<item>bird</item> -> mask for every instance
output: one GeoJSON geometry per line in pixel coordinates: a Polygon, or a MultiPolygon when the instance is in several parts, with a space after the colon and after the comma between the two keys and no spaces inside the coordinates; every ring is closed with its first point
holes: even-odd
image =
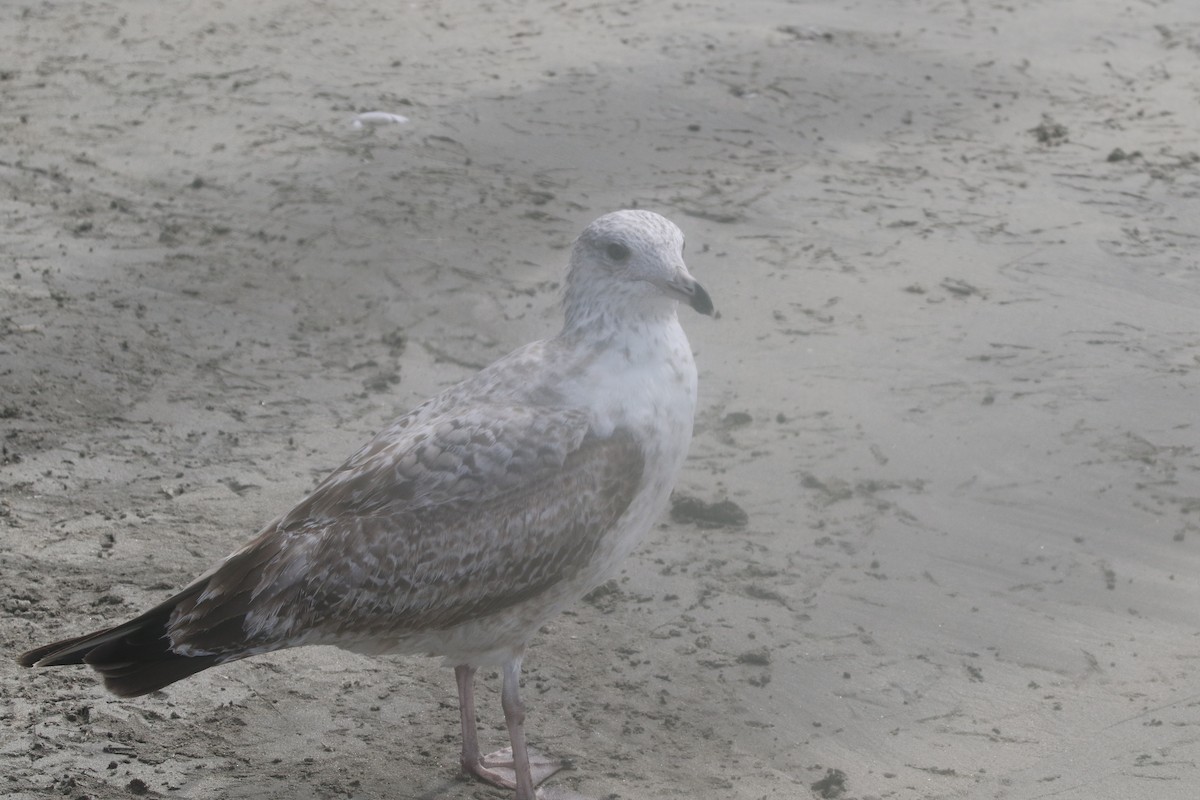
{"type": "Polygon", "coordinates": [[[333,645],[362,654],[439,655],[455,672],[462,730],[461,769],[471,777],[515,792],[516,800],[533,800],[537,786],[564,764],[527,750],[524,707],[519,690],[522,662],[530,637],[557,613],[609,578],[664,511],[689,449],[697,401],[697,366],[676,312],[680,303],[714,317],[713,301],[684,265],[684,234],[670,219],[644,209],[606,213],[587,226],[572,245],[563,294],[563,326],[557,335],[525,345],[427,400],[380,431],[289,510],[261,528],[251,540],[173,596],[125,623],[28,650],[17,659],[26,668],[86,664],[101,675],[106,689],[120,697],[142,696],[212,667],[281,649],[307,645],[333,645]],[[475,672],[484,667],[499,668],[510,748],[481,756],[474,700],[475,672]]]}

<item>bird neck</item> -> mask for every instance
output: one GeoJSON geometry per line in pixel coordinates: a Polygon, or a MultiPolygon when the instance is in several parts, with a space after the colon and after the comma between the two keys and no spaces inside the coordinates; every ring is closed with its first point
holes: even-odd
{"type": "Polygon", "coordinates": [[[584,338],[591,341],[602,341],[615,338],[623,338],[631,333],[678,324],[676,301],[646,291],[646,286],[633,283],[599,285],[573,283],[568,285],[564,298],[564,325],[561,336],[565,338],[584,338]]]}

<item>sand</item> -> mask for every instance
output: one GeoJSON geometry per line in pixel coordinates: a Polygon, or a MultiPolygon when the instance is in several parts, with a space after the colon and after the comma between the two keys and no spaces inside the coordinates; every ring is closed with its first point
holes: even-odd
{"type": "MultiPolygon", "coordinates": [[[[747,523],[705,527],[681,514],[663,521],[617,579],[541,632],[525,661],[531,742],[577,763],[550,783],[595,798],[1193,798],[1200,781],[1200,436],[1195,402],[1200,384],[1200,24],[1185,0],[690,2],[157,2],[5,4],[0,10],[0,589],[4,653],[122,620],[185,584],[301,495],[389,418],[521,343],[556,331],[562,266],[572,237],[599,213],[635,205],[666,213],[686,230],[689,268],[712,294],[722,318],[684,317],[701,371],[701,411],[680,495],[745,511],[747,523]],[[408,125],[351,126],[364,111],[404,114],[408,125]]],[[[315,647],[232,664],[136,701],[109,698],[85,669],[32,672],[0,660],[0,794],[14,798],[500,798],[504,794],[459,779],[454,679],[435,661],[361,657],[315,647]]],[[[504,743],[497,678],[479,684],[483,746],[504,743]]]]}

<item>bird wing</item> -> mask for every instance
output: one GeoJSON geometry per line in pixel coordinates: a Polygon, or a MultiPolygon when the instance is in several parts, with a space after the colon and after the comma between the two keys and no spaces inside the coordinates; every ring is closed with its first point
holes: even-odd
{"type": "Polygon", "coordinates": [[[394,424],[334,472],[306,498],[205,578],[204,590],[182,598],[167,630],[176,653],[237,657],[299,644],[367,640],[444,629],[509,608],[572,576],[589,564],[606,534],[628,508],[641,483],[644,455],[631,433],[619,430],[602,439],[589,433],[587,415],[580,410],[513,406],[473,407],[394,424]]]}

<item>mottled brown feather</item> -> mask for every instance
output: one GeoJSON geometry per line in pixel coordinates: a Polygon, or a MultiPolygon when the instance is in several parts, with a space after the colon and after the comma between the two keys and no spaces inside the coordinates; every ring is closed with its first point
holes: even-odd
{"type": "Polygon", "coordinates": [[[585,416],[572,410],[507,408],[502,414],[474,413],[439,419],[427,435],[411,438],[409,447],[377,448],[368,459],[352,459],[301,503],[206,579],[206,590],[180,602],[169,632],[177,650],[232,658],[301,643],[346,643],[441,630],[504,610],[572,577],[588,565],[604,538],[627,508],[642,482],[643,456],[632,435],[621,430],[604,439],[588,436],[585,416]]]}

